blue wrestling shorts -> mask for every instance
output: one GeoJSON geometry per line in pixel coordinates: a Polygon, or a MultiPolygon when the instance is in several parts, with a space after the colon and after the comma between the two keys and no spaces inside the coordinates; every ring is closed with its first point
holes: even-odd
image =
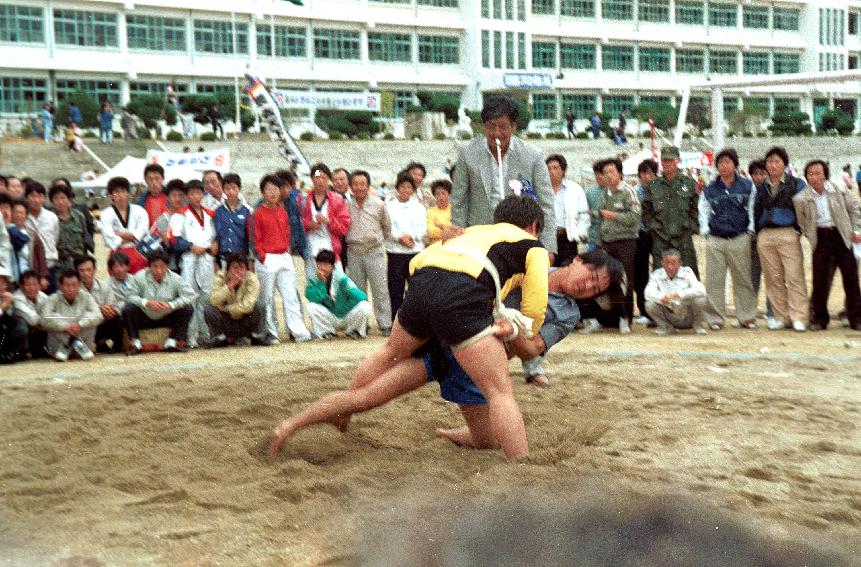
{"type": "Polygon", "coordinates": [[[434,381],[439,383],[441,397],[447,401],[459,404],[470,405],[487,404],[486,400],[480,390],[455,359],[450,349],[444,349],[437,344],[425,349],[422,358],[427,374],[429,382],[434,381]]]}

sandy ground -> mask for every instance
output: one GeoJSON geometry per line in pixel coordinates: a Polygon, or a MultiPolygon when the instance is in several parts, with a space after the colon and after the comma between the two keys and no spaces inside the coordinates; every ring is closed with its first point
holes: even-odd
{"type": "Polygon", "coordinates": [[[419,485],[427,498],[510,494],[526,487],[547,494],[565,494],[586,477],[621,483],[639,493],[695,494],[714,506],[738,512],[777,535],[826,542],[858,555],[861,520],[861,375],[858,349],[845,344],[859,335],[836,330],[813,334],[724,331],[703,337],[684,335],[659,341],[640,327],[629,338],[613,333],[569,336],[548,358],[553,387],[542,391],[524,384],[518,366],[511,365],[515,390],[525,416],[531,447],[530,458],[521,464],[507,464],[499,453],[465,450],[433,437],[434,428],[459,423],[457,407],[440,400],[434,384],[376,411],[355,418],[346,435],[322,425],[299,433],[274,461],[262,456],[267,434],[278,420],[328,391],[345,386],[358,360],[381,342],[380,338],[166,355],[100,357],[91,363],[33,363],[5,369],[0,389],[0,563],[11,565],[347,565],[365,527],[399,507],[398,493],[419,485]]]}
{"type": "MultiPolygon", "coordinates": [[[[587,480],[623,486],[635,495],[694,495],[707,505],[736,514],[776,537],[825,543],[859,558],[861,525],[861,334],[834,328],[820,334],[729,330],[704,336],[681,335],[661,340],[636,325],[632,336],[572,334],[550,354],[547,367],[554,386],[540,391],[524,384],[519,366],[511,365],[516,395],[524,413],[532,452],[527,460],[512,466],[497,452],[474,452],[434,438],[434,428],[460,424],[457,408],[441,400],[434,385],[354,420],[348,434],[321,426],[300,432],[274,461],[262,455],[269,432],[279,421],[328,391],[345,387],[359,361],[382,341],[376,336],[360,343],[349,340],[140,357],[99,357],[90,363],[33,363],[0,368],[0,565],[340,565],[357,563],[356,551],[371,526],[402,511],[407,493],[427,501],[515,495],[527,489],[552,497],[577,494],[587,480]]],[[[453,148],[452,141],[399,146],[399,152],[365,152],[360,142],[346,147],[351,160],[368,160],[373,171],[389,170],[413,151],[438,173],[453,148]]],[[[833,141],[819,138],[797,142],[798,154],[821,155],[833,141]]],[[[307,145],[309,157],[333,160],[334,143],[307,145]]],[[[858,153],[860,138],[840,139],[847,158],[858,153]]],[[[572,145],[565,150],[581,152],[576,161],[586,163],[586,145],[572,145]]],[[[830,305],[838,307],[842,296],[837,277],[830,305]]],[[[269,160],[244,165],[249,176],[269,160]]]]}

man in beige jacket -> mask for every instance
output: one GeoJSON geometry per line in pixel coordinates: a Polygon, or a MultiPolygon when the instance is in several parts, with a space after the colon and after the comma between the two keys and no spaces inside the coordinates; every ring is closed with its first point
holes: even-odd
{"type": "Polygon", "coordinates": [[[240,254],[234,253],[227,256],[225,269],[216,273],[213,281],[210,302],[203,313],[213,338],[211,346],[215,348],[227,346],[245,338],[250,338],[253,344],[264,344],[265,330],[262,326],[265,307],[260,298],[260,287],[257,275],[247,270],[247,258],[240,254]]]}
{"type": "Polygon", "coordinates": [[[59,290],[49,297],[45,303],[41,316],[41,325],[47,332],[47,350],[57,361],[66,362],[73,353],[85,360],[93,359],[94,355],[96,327],[104,320],[96,301],[88,292],[82,289],[79,276],[74,270],[68,270],[59,275],[59,290]]]}
{"type": "Polygon", "coordinates": [[[829,181],[829,165],[821,160],[813,160],[806,164],[804,173],[808,186],[793,197],[798,225],[810,243],[812,251],[812,306],[813,318],[811,330],[824,330],[829,322],[827,303],[835,266],[840,269],[844,290],[847,315],[851,328],[861,331],[861,291],[859,285],[857,262],[851,244],[861,242],[861,211],[854,195],[843,186],[829,181]]]}

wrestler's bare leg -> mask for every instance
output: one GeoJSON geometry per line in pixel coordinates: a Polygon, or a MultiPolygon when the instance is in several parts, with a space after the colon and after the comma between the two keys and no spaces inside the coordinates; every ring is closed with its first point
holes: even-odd
{"type": "Polygon", "coordinates": [[[399,396],[414,390],[427,383],[427,375],[422,359],[407,358],[387,371],[377,379],[360,388],[330,393],[297,414],[281,423],[273,432],[273,440],[269,449],[270,456],[275,456],[287,439],[301,429],[314,424],[330,423],[343,431],[342,424],[348,423],[351,414],[364,412],[384,404],[399,396]]]}
{"type": "Polygon", "coordinates": [[[447,439],[459,446],[464,446],[479,449],[499,449],[499,444],[492,435],[489,420],[489,413],[487,404],[459,404],[460,409],[465,421],[466,425],[456,428],[448,429],[440,428],[436,430],[436,437],[447,439]]]}
{"type": "Polygon", "coordinates": [[[513,394],[513,389],[508,371],[508,364],[506,352],[502,342],[496,336],[487,336],[472,345],[454,352],[454,357],[479,388],[487,401],[490,431],[508,459],[514,460],[528,455],[528,442],[521,412],[513,394]]]}

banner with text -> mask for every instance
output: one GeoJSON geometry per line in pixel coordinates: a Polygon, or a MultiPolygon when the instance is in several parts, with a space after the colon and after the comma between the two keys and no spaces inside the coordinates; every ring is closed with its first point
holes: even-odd
{"type": "Polygon", "coordinates": [[[351,110],[380,112],[380,93],[330,92],[316,92],[293,90],[271,90],[270,93],[278,107],[285,108],[329,109],[342,110],[351,110]]]}
{"type": "Polygon", "coordinates": [[[200,171],[211,169],[222,171],[229,171],[231,162],[229,148],[220,149],[201,152],[168,152],[156,150],[149,150],[146,155],[146,164],[158,164],[166,168],[181,166],[200,171]]]}

